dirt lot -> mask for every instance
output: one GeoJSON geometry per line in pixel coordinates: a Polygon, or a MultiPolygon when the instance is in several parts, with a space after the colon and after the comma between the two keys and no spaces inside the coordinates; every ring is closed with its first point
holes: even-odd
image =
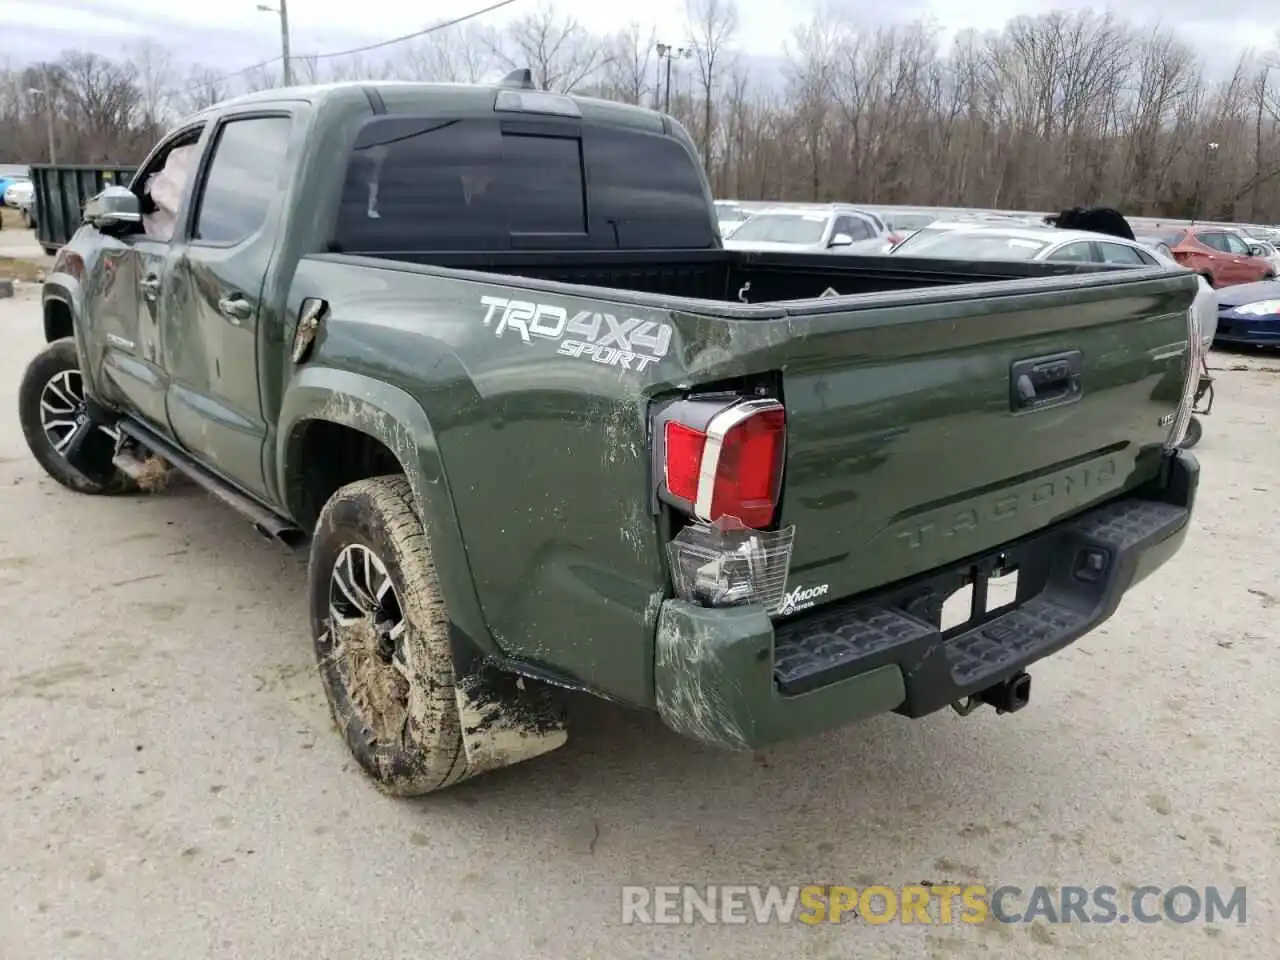
{"type": "Polygon", "coordinates": [[[1280,825],[1275,750],[1280,738],[1279,631],[1280,360],[1215,354],[1222,381],[1200,454],[1205,471],[1194,529],[1176,561],[1135,591],[1108,626],[1036,669],[1032,706],[1015,716],[939,714],[918,723],[890,717],[756,756],[724,755],[678,740],[653,719],[587,700],[575,701],[570,745],[558,753],[418,802],[386,800],[361,779],[327,717],[305,624],[302,559],[263,541],[234,515],[189,485],[156,496],[103,501],[70,494],[44,477],[27,453],[14,414],[17,378],[39,342],[38,310],[31,288],[0,305],[7,342],[0,363],[0,569],[0,617],[5,625],[0,677],[0,807],[3,811],[0,958],[467,958],[751,958],[1190,957],[1275,958],[1280,825]],[[1094,887],[1248,885],[1247,924],[874,926],[855,918],[840,926],[621,926],[621,884],[916,884],[920,881],[1094,887]]]}

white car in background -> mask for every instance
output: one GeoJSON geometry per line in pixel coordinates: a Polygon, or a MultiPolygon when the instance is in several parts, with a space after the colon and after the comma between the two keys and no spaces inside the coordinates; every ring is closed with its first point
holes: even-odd
{"type": "Polygon", "coordinates": [[[12,208],[23,208],[32,202],[34,194],[34,183],[28,179],[15,179],[5,190],[2,203],[12,208]]]}
{"type": "MultiPolygon", "coordinates": [[[[1047,226],[1002,226],[962,224],[952,229],[920,230],[892,249],[892,255],[971,260],[1029,260],[1068,263],[1098,263],[1132,267],[1155,266],[1181,266],[1171,255],[1148,243],[1088,231],[1068,230],[1047,226]]],[[[1211,344],[1217,328],[1217,302],[1213,288],[1199,276],[1199,289],[1193,305],[1206,347],[1211,344]]]]}
{"type": "Polygon", "coordinates": [[[780,205],[753,212],[749,219],[736,228],[725,244],[726,249],[763,251],[824,252],[843,254],[882,254],[890,234],[882,220],[873,214],[851,206],[837,205],[780,205]]]}
{"type": "Polygon", "coordinates": [[[714,205],[721,232],[722,238],[728,238],[750,215],[750,211],[737,201],[729,200],[715,200],[714,205]]]}

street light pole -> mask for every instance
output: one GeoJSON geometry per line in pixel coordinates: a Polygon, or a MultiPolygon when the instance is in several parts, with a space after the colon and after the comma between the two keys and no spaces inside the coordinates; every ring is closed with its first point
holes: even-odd
{"type": "Polygon", "coordinates": [[[665,59],[666,63],[665,70],[665,80],[664,113],[670,113],[671,83],[671,63],[673,56],[686,59],[692,56],[692,49],[684,47],[676,48],[668,44],[657,42],[656,48],[660,61],[665,59]]]}
{"type": "Polygon", "coordinates": [[[256,6],[261,11],[278,13],[280,19],[281,37],[283,86],[292,86],[292,77],[289,28],[287,4],[287,0],[278,0],[279,4],[278,8],[261,3],[256,6]]]}
{"type": "Polygon", "coordinates": [[[56,165],[56,151],[55,128],[52,97],[47,65],[42,70],[44,85],[43,89],[33,88],[28,88],[27,93],[31,95],[40,96],[44,103],[48,146],[49,164],[56,165]]]}

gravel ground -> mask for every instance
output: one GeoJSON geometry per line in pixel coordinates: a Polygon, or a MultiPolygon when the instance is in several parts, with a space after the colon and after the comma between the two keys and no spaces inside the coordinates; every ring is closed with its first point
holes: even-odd
{"type": "Polygon", "coordinates": [[[1,959],[98,958],[602,958],[1107,957],[1277,957],[1280,827],[1274,747],[1280,740],[1278,517],[1280,358],[1215,354],[1221,384],[1199,453],[1205,470],[1194,528],[1178,558],[1131,594],[1110,624],[1036,669],[1032,706],[1015,716],[938,714],[917,723],[889,717],[756,756],[723,755],[677,739],[654,719],[585,699],[574,702],[570,744],[560,752],[417,802],[385,799],[360,777],[328,719],[305,624],[302,559],[260,539],[237,517],[190,485],[148,497],[101,500],[71,494],[44,477],[27,453],[16,420],[15,388],[25,362],[40,346],[37,302],[30,287],[0,307],[8,344],[0,363],[0,559],[0,621],[6,625],[0,669],[1,959]],[[842,925],[622,926],[621,884],[908,884],[949,881],[1036,886],[1248,885],[1247,924],[876,926],[854,919],[842,925]]]}

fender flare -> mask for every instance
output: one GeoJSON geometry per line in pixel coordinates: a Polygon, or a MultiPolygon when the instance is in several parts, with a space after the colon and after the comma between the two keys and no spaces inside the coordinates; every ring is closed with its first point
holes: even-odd
{"type": "Polygon", "coordinates": [[[419,516],[428,535],[443,597],[453,624],[470,642],[471,650],[456,649],[459,670],[465,670],[465,654],[502,657],[484,619],[435,434],[425,410],[412,395],[386,382],[344,370],[321,366],[307,366],[294,377],[282,399],[275,441],[276,490],[294,516],[290,479],[293,470],[305,469],[305,465],[290,466],[289,449],[309,422],[325,421],[351,428],[378,440],[395,455],[412,489],[419,516]]]}

